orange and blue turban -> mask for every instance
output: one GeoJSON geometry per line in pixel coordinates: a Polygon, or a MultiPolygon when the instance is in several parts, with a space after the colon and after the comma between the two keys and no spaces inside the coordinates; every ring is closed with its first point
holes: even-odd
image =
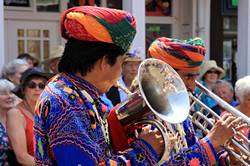
{"type": "Polygon", "coordinates": [[[168,38],[164,37],[160,37],[155,40],[150,46],[148,50],[148,54],[150,57],[162,60],[167,63],[175,69],[184,70],[195,70],[199,68],[199,67],[202,63],[204,59],[205,53],[204,41],[202,39],[198,38],[191,39],[187,40],[181,40],[168,38]]]}
{"type": "Polygon", "coordinates": [[[72,38],[84,41],[96,41],[100,42],[111,43],[119,47],[125,52],[127,51],[133,40],[136,33],[136,22],[134,17],[129,13],[125,11],[100,7],[88,6],[80,6],[78,7],[71,8],[65,11],[61,17],[61,22],[60,20],[61,28],[61,35],[66,39],[72,38]]]}

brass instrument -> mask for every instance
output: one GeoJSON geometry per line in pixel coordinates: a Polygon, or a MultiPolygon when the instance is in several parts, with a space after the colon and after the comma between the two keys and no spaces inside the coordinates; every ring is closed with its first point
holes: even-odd
{"type": "MultiPolygon", "coordinates": [[[[170,148],[169,141],[168,132],[165,126],[159,121],[151,117],[153,116],[157,116],[163,121],[171,123],[180,123],[186,119],[189,113],[190,106],[189,97],[188,93],[184,84],[182,80],[174,69],[163,61],[156,59],[151,58],[145,60],[140,64],[137,77],[139,86],[139,89],[133,93],[129,95],[129,98],[123,102],[117,105],[111,114],[115,114],[121,125],[124,126],[148,124],[152,124],[161,132],[165,145],[165,149],[163,154],[158,164],[160,165],[169,159],[170,148]]],[[[116,145],[112,139],[112,132],[111,135],[111,140],[114,150],[116,145]]],[[[120,145],[120,139],[117,145],[120,145]]],[[[127,90],[123,87],[122,89],[127,90]]]]}
{"type": "MultiPolygon", "coordinates": [[[[226,110],[233,115],[237,117],[240,117],[244,123],[243,125],[249,129],[250,125],[250,118],[235,108],[233,107],[222,99],[209,90],[196,80],[196,85],[201,91],[201,93],[196,97],[190,93],[190,97],[193,101],[191,105],[191,109],[189,117],[193,120],[191,121],[206,134],[210,131],[209,127],[213,126],[215,120],[222,118],[218,115],[211,109],[203,103],[201,102],[200,97],[204,94],[208,95],[210,97],[220,105],[220,107],[226,110]],[[199,110],[194,110],[195,104],[199,104],[200,108],[199,110]],[[213,118],[207,118],[208,114],[212,115],[213,118]]],[[[237,148],[240,152],[240,153],[235,151],[226,144],[224,146],[225,149],[244,165],[249,166],[250,164],[250,143],[249,139],[239,132],[236,130],[241,126],[237,126],[237,127],[232,128],[236,135],[230,140],[233,146],[237,147],[237,148]],[[238,138],[240,138],[240,142],[238,138]]]]}

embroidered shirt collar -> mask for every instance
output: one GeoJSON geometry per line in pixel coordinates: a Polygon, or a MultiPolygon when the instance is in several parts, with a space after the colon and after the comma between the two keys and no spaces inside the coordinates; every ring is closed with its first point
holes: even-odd
{"type": "Polygon", "coordinates": [[[62,73],[66,78],[70,80],[73,84],[75,86],[78,88],[79,88],[80,91],[84,89],[87,93],[91,95],[92,98],[99,98],[100,95],[99,94],[98,90],[94,85],[74,74],[62,73]]]}

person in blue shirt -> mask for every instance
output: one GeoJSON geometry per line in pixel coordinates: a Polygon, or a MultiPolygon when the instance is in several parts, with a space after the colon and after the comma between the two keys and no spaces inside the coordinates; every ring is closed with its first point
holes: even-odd
{"type": "MultiPolygon", "coordinates": [[[[217,66],[217,65],[216,61],[212,60],[207,60],[206,62],[205,60],[201,66],[201,70],[200,75],[199,77],[202,84],[204,86],[210,90],[212,91],[212,88],[217,80],[221,79],[224,75],[224,71],[221,67],[217,66]]],[[[210,108],[214,107],[216,104],[216,102],[211,98],[208,95],[204,94],[201,97],[201,101],[210,108]]],[[[197,89],[196,87],[195,94],[199,94],[201,91],[198,87],[197,89]]]]}

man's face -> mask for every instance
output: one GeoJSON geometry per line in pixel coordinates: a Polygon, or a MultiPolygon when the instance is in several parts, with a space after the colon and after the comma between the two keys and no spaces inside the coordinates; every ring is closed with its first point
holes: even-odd
{"type": "Polygon", "coordinates": [[[223,84],[217,84],[214,88],[214,93],[224,100],[229,103],[233,100],[233,95],[234,95],[232,90],[227,86],[223,84]]]}
{"type": "Polygon", "coordinates": [[[196,85],[195,80],[198,78],[199,74],[199,69],[198,69],[194,71],[180,70],[178,70],[177,73],[179,74],[183,81],[186,87],[189,92],[193,92],[195,89],[196,85]]]}
{"type": "Polygon", "coordinates": [[[112,86],[116,84],[120,77],[122,72],[122,66],[124,62],[125,57],[123,54],[122,56],[118,56],[115,64],[113,65],[108,64],[105,60],[105,64],[106,62],[105,66],[102,71],[103,71],[102,76],[101,76],[103,81],[102,82],[101,89],[98,89],[103,93],[104,93],[108,91],[112,86]]]}
{"type": "Polygon", "coordinates": [[[127,61],[129,62],[125,62],[123,65],[122,72],[122,76],[123,74],[124,79],[130,80],[132,81],[137,74],[139,65],[140,65],[140,61],[127,61]]]}

